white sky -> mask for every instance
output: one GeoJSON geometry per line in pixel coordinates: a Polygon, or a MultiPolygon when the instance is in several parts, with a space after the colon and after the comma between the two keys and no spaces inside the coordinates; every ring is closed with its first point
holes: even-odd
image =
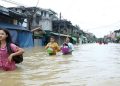
{"type": "MultiPolygon", "coordinates": [[[[73,24],[78,24],[84,31],[88,31],[93,33],[94,34],[98,37],[101,37],[107,34],[109,34],[110,31],[113,31],[117,29],[120,29],[120,0],[39,0],[39,2],[38,7],[45,8],[49,8],[53,10],[59,14],[61,12],[64,19],[66,19],[72,21],[73,24]]],[[[36,6],[37,0],[12,0],[18,2],[27,6],[36,6]]],[[[15,5],[7,3],[1,0],[0,1],[0,5],[7,7],[11,6],[15,6],[15,5]]]]}

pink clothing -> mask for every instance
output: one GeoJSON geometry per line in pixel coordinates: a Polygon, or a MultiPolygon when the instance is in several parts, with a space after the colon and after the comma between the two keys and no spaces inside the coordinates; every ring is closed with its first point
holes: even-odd
{"type": "MultiPolygon", "coordinates": [[[[7,48],[7,47],[3,48],[0,48],[0,69],[2,69],[6,71],[8,71],[16,69],[16,66],[14,61],[11,61],[11,63],[8,59],[9,53],[8,55],[7,48]]],[[[14,44],[11,43],[10,46],[14,52],[16,52],[18,47],[14,44]]]]}

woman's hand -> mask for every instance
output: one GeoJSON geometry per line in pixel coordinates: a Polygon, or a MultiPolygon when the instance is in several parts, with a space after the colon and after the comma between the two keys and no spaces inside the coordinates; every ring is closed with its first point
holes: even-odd
{"type": "Polygon", "coordinates": [[[14,54],[10,54],[8,58],[8,59],[11,63],[13,55],[14,54]]]}

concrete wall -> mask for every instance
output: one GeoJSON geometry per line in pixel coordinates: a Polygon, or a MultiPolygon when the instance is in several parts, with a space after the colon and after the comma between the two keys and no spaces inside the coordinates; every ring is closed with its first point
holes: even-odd
{"type": "Polygon", "coordinates": [[[52,22],[53,21],[49,20],[45,19],[47,20],[41,20],[39,23],[42,27],[43,30],[47,30],[52,31],[52,22]]]}

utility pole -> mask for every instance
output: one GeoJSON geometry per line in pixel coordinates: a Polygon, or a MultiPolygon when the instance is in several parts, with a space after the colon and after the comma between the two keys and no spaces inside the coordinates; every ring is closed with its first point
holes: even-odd
{"type": "Polygon", "coordinates": [[[60,11],[59,18],[59,29],[58,27],[59,35],[59,45],[60,43],[60,35],[61,23],[61,13],[60,11]]]}

